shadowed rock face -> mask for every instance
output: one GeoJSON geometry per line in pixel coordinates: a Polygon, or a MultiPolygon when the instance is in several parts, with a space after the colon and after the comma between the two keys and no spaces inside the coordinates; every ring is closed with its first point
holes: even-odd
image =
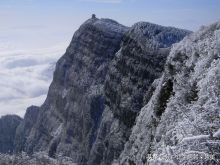
{"type": "Polygon", "coordinates": [[[113,160],[118,159],[124,148],[124,144],[128,141],[137,116],[141,109],[148,101],[156,87],[156,83],[152,84],[155,79],[159,78],[162,74],[166,58],[170,52],[170,48],[172,44],[181,40],[186,35],[190,33],[187,31],[169,27],[165,27],[149,23],[138,23],[130,28],[123,26],[112,20],[106,19],[98,19],[94,17],[85,22],[74,35],[72,40],[64,55],[57,63],[52,83],[50,87],[46,101],[40,108],[34,107],[27,111],[24,122],[18,127],[16,135],[16,151],[24,150],[29,153],[41,151],[46,151],[52,158],[61,155],[72,157],[75,162],[83,164],[111,164],[113,160]]]}
{"type": "Polygon", "coordinates": [[[12,154],[14,149],[14,141],[16,129],[18,126],[22,121],[23,120],[19,117],[15,115],[8,115],[0,118],[0,153],[3,153],[12,154]]]}
{"type": "Polygon", "coordinates": [[[28,145],[26,142],[27,139],[26,139],[29,135],[31,131],[32,128],[36,122],[38,118],[39,111],[39,107],[34,106],[30,106],[26,111],[26,115],[25,113],[24,119],[17,128],[16,131],[15,142],[15,147],[14,149],[15,153],[20,153],[18,152],[24,151],[25,147],[28,145]]]}

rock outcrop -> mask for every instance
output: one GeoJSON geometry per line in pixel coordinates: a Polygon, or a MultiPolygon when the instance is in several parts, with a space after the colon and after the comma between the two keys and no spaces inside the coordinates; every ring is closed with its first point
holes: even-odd
{"type": "Polygon", "coordinates": [[[13,115],[7,115],[0,118],[0,153],[3,153],[12,154],[15,147],[14,145],[14,141],[16,129],[18,126],[22,121],[22,120],[19,116],[13,115]]]}
{"type": "Polygon", "coordinates": [[[39,111],[39,107],[34,106],[30,106],[32,107],[27,108],[26,113],[24,117],[24,119],[19,125],[16,130],[16,133],[14,141],[15,146],[14,147],[14,151],[15,153],[19,153],[23,151],[24,151],[28,144],[26,143],[27,139],[26,139],[29,135],[31,131],[31,130],[36,123],[38,118],[39,111]]]}
{"type": "Polygon", "coordinates": [[[219,117],[220,109],[220,22],[203,28],[197,32],[185,38],[179,43],[174,45],[167,59],[165,70],[161,78],[155,82],[157,86],[153,95],[148,103],[142,109],[136,120],[136,123],[132,130],[131,135],[117,163],[122,164],[136,164],[140,165],[145,164],[197,164],[219,164],[220,160],[220,115],[219,117]]]}

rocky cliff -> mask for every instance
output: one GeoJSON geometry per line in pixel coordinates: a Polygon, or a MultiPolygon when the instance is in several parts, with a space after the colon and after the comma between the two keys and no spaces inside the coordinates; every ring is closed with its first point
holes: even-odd
{"type": "Polygon", "coordinates": [[[8,115],[0,118],[0,153],[3,153],[12,154],[15,147],[14,144],[15,135],[16,129],[18,126],[22,121],[23,120],[19,117],[15,115],[8,115]]]}
{"type": "Polygon", "coordinates": [[[24,119],[19,125],[16,130],[16,132],[14,142],[14,152],[17,153],[24,151],[28,144],[25,142],[27,142],[27,138],[29,135],[31,131],[31,130],[36,123],[38,118],[39,111],[39,107],[34,106],[30,106],[26,111],[26,115],[25,113],[24,119]]]}
{"type": "MultiPolygon", "coordinates": [[[[47,98],[44,104],[39,108],[39,112],[37,120],[30,132],[26,137],[25,144],[16,144],[19,148],[23,148],[25,152],[32,153],[39,151],[44,151],[48,152],[49,156],[54,157],[58,155],[63,155],[71,157],[77,162],[82,163],[86,162],[89,158],[90,150],[96,138],[96,137],[104,108],[104,84],[110,63],[115,56],[115,53],[119,50],[121,41],[128,28],[112,20],[106,19],[100,19],[92,18],[85,22],[74,35],[72,40],[64,55],[57,63],[52,84],[51,84],[47,98]]],[[[16,133],[21,134],[22,129],[16,133]]]]}

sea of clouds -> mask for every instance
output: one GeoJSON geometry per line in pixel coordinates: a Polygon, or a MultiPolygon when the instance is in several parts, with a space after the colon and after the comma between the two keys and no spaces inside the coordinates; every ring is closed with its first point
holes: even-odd
{"type": "Polygon", "coordinates": [[[79,23],[72,23],[67,19],[62,19],[66,17],[61,17],[59,21],[48,18],[44,20],[45,15],[37,14],[37,19],[34,19],[34,14],[30,17],[22,12],[17,12],[13,14],[14,11],[9,8],[0,10],[0,16],[5,15],[6,18],[2,19],[0,29],[0,117],[7,114],[16,114],[23,117],[27,108],[32,105],[40,106],[44,102],[51,82],[53,77],[53,74],[57,60],[65,53],[66,49],[70,42],[74,32],[78,27],[79,23]]]}
{"type": "Polygon", "coordinates": [[[23,116],[27,107],[31,105],[35,105],[40,106],[44,101],[46,97],[50,83],[51,83],[54,69],[56,62],[59,58],[63,54],[65,50],[66,44],[63,44],[42,49],[38,49],[20,50],[12,49],[5,43],[0,45],[0,116],[8,114],[16,114],[20,116],[23,116]]]}

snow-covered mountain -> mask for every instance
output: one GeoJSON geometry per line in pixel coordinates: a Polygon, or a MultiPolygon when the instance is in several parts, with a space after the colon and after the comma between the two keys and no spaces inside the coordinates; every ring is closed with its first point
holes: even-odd
{"type": "MultiPolygon", "coordinates": [[[[31,159],[38,158],[35,154],[42,153],[54,158],[53,159],[46,156],[45,160],[57,162],[60,157],[69,157],[73,163],[90,165],[127,164],[136,165],[149,164],[219,164],[220,124],[220,69],[220,22],[202,28],[197,32],[191,34],[190,31],[143,22],[139,22],[131,27],[126,27],[110,19],[98,19],[94,17],[88,20],[76,31],[66,52],[58,61],[46,100],[41,107],[32,106],[28,109],[24,118],[16,129],[15,136],[13,143],[15,153],[25,152],[32,155],[31,159]]],[[[5,159],[11,159],[6,155],[0,156],[5,159]]]]}
{"type": "Polygon", "coordinates": [[[197,32],[186,37],[179,43],[174,45],[167,59],[164,72],[160,79],[155,80],[155,90],[148,103],[142,109],[136,120],[136,125],[132,128],[132,132],[128,142],[127,142],[118,162],[125,164],[131,162],[135,164],[160,164],[164,163],[173,164],[220,164],[220,133],[219,135],[220,127],[220,21],[207,27],[204,27],[197,32]]]}

